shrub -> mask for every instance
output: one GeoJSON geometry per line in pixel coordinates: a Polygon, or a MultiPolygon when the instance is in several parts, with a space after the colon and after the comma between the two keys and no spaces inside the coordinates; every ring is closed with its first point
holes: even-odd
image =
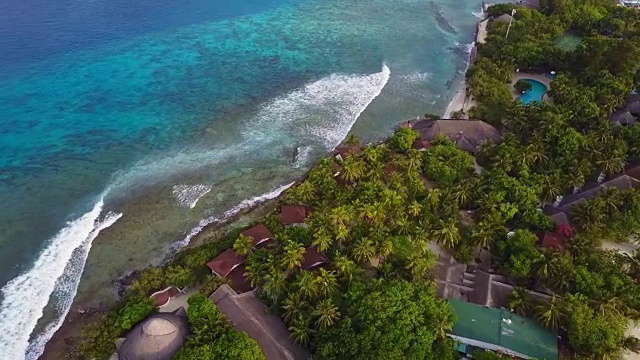
{"type": "Polygon", "coordinates": [[[523,79],[519,79],[515,84],[514,87],[518,93],[524,93],[531,90],[533,88],[532,87],[531,83],[523,79]]]}

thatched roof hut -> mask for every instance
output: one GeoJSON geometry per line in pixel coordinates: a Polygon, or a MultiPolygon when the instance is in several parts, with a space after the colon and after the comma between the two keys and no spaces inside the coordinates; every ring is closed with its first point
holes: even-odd
{"type": "Polygon", "coordinates": [[[185,313],[180,309],[173,313],[157,313],[152,315],[136,326],[128,333],[126,338],[118,348],[117,352],[119,360],[171,360],[176,353],[180,350],[189,331],[186,317],[177,315],[177,313],[185,313]]]}

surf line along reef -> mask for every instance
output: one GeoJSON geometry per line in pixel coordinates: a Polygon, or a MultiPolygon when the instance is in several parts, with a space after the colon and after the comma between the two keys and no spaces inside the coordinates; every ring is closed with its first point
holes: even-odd
{"type": "MultiPolygon", "coordinates": [[[[335,154],[316,165],[304,180],[285,192],[272,212],[250,228],[237,230],[198,247],[184,249],[165,267],[147,269],[133,282],[119,304],[77,336],[65,334],[74,346],[69,358],[107,358],[116,351],[116,339],[129,337],[144,319],[197,290],[202,296],[192,295],[186,316],[189,333],[171,355],[178,359],[259,358],[274,351],[256,334],[243,335],[240,322],[234,329],[226,319],[251,314],[236,296],[265,305],[278,350],[321,359],[455,359],[459,354],[455,342],[469,341],[450,302],[462,301],[509,310],[544,340],[532,344],[526,335],[513,334],[514,343],[492,343],[492,339],[476,339],[491,349],[538,358],[555,359],[573,354],[587,358],[602,358],[638,348],[629,320],[637,319],[640,308],[640,269],[637,251],[623,253],[617,250],[630,241],[640,226],[640,168],[634,167],[640,153],[640,129],[635,124],[634,96],[628,97],[637,86],[640,49],[637,38],[640,28],[635,11],[603,1],[589,3],[546,1],[537,10],[509,4],[490,6],[487,38],[466,76],[475,105],[465,115],[473,120],[426,120],[402,124],[386,142],[364,147],[351,136],[335,154]],[[518,68],[533,75],[556,71],[545,99],[524,105],[513,90],[512,78],[518,68]],[[169,287],[192,290],[168,300],[149,296],[169,287]],[[460,269],[465,283],[457,283],[443,269],[460,269]],[[568,34],[580,37],[580,42],[570,47],[560,40],[568,34]],[[609,116],[620,111],[630,114],[624,125],[609,116]],[[225,299],[233,299],[238,306],[228,307],[225,299]],[[514,18],[503,21],[515,6],[514,18]]],[[[474,355],[498,358],[485,351],[474,355]]],[[[263,314],[251,318],[261,321],[263,314]]]]}

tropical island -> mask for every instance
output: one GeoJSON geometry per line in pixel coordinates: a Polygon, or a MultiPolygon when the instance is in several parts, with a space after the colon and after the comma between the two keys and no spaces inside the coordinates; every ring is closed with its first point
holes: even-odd
{"type": "Polygon", "coordinates": [[[428,115],[423,119],[401,123],[392,136],[382,143],[363,145],[353,135],[282,196],[274,210],[259,222],[179,252],[167,266],[146,269],[128,288],[119,303],[72,340],[68,358],[241,359],[453,359],[470,354],[475,359],[521,358],[558,359],[611,359],[639,349],[633,322],[640,319],[640,254],[634,245],[640,225],[640,131],[636,124],[640,109],[638,67],[640,63],[640,17],[636,11],[605,1],[546,0],[538,8],[503,4],[489,7],[485,42],[479,45],[466,77],[473,106],[455,114],[461,120],[428,115]],[[536,88],[540,95],[522,97],[536,88]]]}

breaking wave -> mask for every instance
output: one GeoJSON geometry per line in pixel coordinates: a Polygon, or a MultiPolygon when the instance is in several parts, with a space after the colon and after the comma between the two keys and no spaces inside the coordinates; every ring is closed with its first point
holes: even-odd
{"type": "Polygon", "coordinates": [[[31,269],[15,278],[0,289],[3,299],[0,305],[0,348],[7,359],[37,359],[42,353],[46,343],[61,325],[69,311],[77,290],[80,279],[92,242],[102,230],[109,227],[120,218],[123,214],[107,213],[104,217],[100,217],[104,204],[104,194],[90,212],[71,222],[49,241],[48,245],[40,254],[31,269]],[[58,298],[55,318],[30,344],[29,339],[44,311],[52,295],[58,298]]]}
{"type": "Polygon", "coordinates": [[[308,146],[300,146],[302,147],[297,147],[296,151],[296,155],[293,162],[293,167],[296,168],[300,168],[300,167],[305,165],[308,159],[310,153],[312,149],[312,147],[308,146]]]}
{"type": "Polygon", "coordinates": [[[176,199],[179,206],[184,207],[190,208],[194,208],[200,198],[210,192],[212,188],[210,185],[198,184],[196,185],[175,185],[172,190],[172,194],[176,199]]]}
{"type": "Polygon", "coordinates": [[[168,253],[173,254],[183,247],[189,244],[190,240],[196,235],[201,232],[203,228],[209,225],[224,223],[234,216],[243,211],[249,209],[266,201],[276,198],[283,192],[292,186],[296,182],[292,182],[281,186],[267,193],[248,199],[244,200],[237,205],[226,211],[223,214],[200,220],[197,226],[192,229],[184,239],[173,244],[168,253]]]}
{"type": "Polygon", "coordinates": [[[384,63],[381,72],[367,75],[351,75],[333,74],[329,76],[308,84],[300,89],[275,99],[263,106],[255,118],[251,120],[244,134],[246,138],[254,141],[278,138],[301,139],[312,139],[318,141],[327,151],[335,148],[346,136],[358,118],[375,98],[380,94],[390,78],[390,69],[384,63]]]}

